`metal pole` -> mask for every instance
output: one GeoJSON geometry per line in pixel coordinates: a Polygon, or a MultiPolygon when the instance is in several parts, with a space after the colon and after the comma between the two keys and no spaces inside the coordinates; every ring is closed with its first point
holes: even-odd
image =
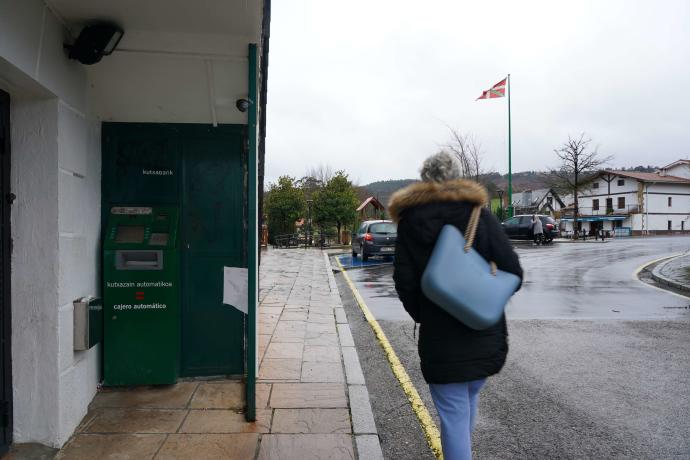
{"type": "Polygon", "coordinates": [[[250,103],[248,110],[248,219],[248,305],[247,330],[247,377],[245,393],[246,399],[246,410],[245,417],[247,421],[256,421],[256,383],[258,367],[257,320],[258,296],[258,211],[258,184],[257,131],[257,65],[258,53],[256,44],[249,44],[248,51],[248,95],[254,102],[250,103]]]}
{"type": "Polygon", "coordinates": [[[311,200],[307,200],[308,208],[308,230],[307,241],[309,246],[313,245],[312,238],[312,216],[311,218],[312,210],[312,206],[313,200],[309,199],[311,200]]]}
{"type": "Polygon", "coordinates": [[[511,140],[511,115],[510,100],[511,96],[510,83],[510,74],[508,74],[507,79],[508,101],[508,150],[509,156],[508,185],[508,198],[509,202],[508,206],[509,210],[509,217],[513,217],[512,185],[512,153],[511,149],[512,145],[511,140]]]}

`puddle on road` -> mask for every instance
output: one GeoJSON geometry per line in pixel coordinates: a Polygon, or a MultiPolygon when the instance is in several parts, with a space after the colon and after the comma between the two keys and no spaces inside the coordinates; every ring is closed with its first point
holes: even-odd
{"type": "Polygon", "coordinates": [[[394,256],[387,256],[381,257],[369,258],[366,262],[362,261],[361,257],[354,257],[349,254],[344,254],[336,256],[336,257],[342,266],[346,269],[371,267],[385,265],[392,265],[394,260],[394,256]]]}

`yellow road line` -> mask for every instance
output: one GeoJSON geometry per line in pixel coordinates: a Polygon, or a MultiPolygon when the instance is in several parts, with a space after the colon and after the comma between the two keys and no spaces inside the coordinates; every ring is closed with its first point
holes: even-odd
{"type": "Polygon", "coordinates": [[[639,274],[647,267],[656,263],[666,260],[678,257],[686,254],[685,252],[663,257],[647,262],[640,266],[633,272],[632,277],[639,282],[648,287],[682,298],[687,300],[688,296],[685,296],[681,294],[647,283],[643,281],[639,278],[639,274]]]}
{"type": "Polygon", "coordinates": [[[335,257],[337,263],[344,277],[367,321],[374,332],[377,340],[383,349],[390,366],[394,374],[406,396],[421,425],[428,443],[430,447],[437,459],[443,459],[440,436],[439,431],[423,401],[417,391],[405,369],[376,319],[370,311],[357,289],[337,257],[335,257]]]}

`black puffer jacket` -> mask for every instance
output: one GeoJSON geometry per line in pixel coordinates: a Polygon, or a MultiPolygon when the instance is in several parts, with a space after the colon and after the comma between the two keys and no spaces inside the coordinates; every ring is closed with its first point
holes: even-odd
{"type": "MultiPolygon", "coordinates": [[[[486,190],[479,184],[465,180],[455,180],[442,183],[419,182],[393,194],[389,207],[390,214],[398,224],[394,278],[396,290],[405,308],[415,321],[420,323],[419,350],[423,375],[428,383],[450,383],[470,381],[490,376],[499,372],[505,361],[508,350],[507,332],[505,316],[496,325],[481,331],[471,329],[455,319],[427,298],[421,291],[420,280],[434,247],[438,235],[444,224],[451,224],[465,232],[472,208],[477,205],[486,205],[488,198],[486,190]]],[[[487,260],[494,261],[499,269],[516,274],[522,278],[522,271],[518,258],[498,221],[487,209],[483,209],[473,247],[487,260]]]]}

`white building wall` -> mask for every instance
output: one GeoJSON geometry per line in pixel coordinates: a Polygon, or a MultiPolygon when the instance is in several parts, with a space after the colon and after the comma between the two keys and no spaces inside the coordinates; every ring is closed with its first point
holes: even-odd
{"type": "Polygon", "coordinates": [[[57,100],[23,99],[17,97],[11,101],[11,144],[12,156],[11,187],[17,198],[11,210],[11,225],[13,242],[12,265],[12,375],[14,420],[14,442],[38,441],[47,444],[56,444],[58,427],[58,395],[57,350],[58,324],[57,317],[59,244],[56,230],[58,221],[57,132],[57,100]]]}
{"type": "Polygon", "coordinates": [[[58,190],[59,268],[58,303],[58,345],[60,393],[59,398],[59,425],[58,440],[60,444],[68,439],[76,425],[86,413],[88,404],[95,393],[100,376],[99,368],[100,350],[98,346],[87,351],[73,352],[73,300],[88,295],[97,295],[100,291],[99,286],[100,188],[101,161],[99,124],[64,104],[59,104],[58,109],[58,190]]]}
{"type": "Polygon", "coordinates": [[[664,171],[666,175],[681,177],[690,179],[690,166],[686,163],[682,163],[670,168],[669,168],[664,171]]]}
{"type": "Polygon", "coordinates": [[[0,4],[0,86],[11,95],[12,190],[17,196],[12,212],[11,222],[14,245],[12,261],[12,351],[15,442],[38,442],[53,446],[62,446],[84,415],[95,392],[99,377],[99,349],[76,353],[72,349],[73,325],[72,301],[78,297],[98,293],[98,241],[100,233],[100,145],[98,123],[86,113],[86,73],[81,65],[66,58],[61,44],[71,38],[41,0],[3,0],[0,4]]]}
{"type": "Polygon", "coordinates": [[[640,221],[642,226],[633,230],[640,230],[656,232],[664,232],[668,231],[668,221],[671,221],[671,231],[690,231],[688,219],[690,219],[690,184],[675,184],[651,183],[646,186],[645,190],[649,192],[644,194],[645,212],[640,221]],[[668,206],[668,198],[672,198],[671,207],[668,206]]]}

